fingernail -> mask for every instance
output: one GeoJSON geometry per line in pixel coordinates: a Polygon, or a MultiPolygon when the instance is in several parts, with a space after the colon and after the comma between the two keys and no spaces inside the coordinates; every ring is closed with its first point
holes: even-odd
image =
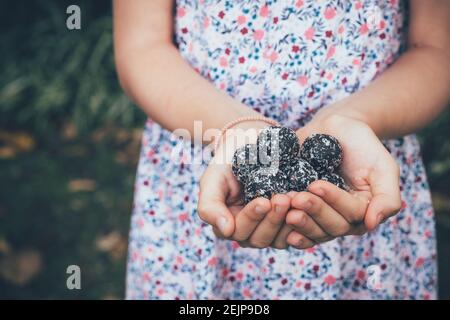
{"type": "Polygon", "coordinates": [[[295,244],[296,246],[300,246],[302,244],[303,240],[304,239],[300,236],[298,234],[295,238],[295,244]]]}
{"type": "Polygon", "coordinates": [[[307,201],[303,203],[302,202],[301,207],[303,210],[307,210],[311,208],[312,207],[312,203],[309,201],[307,201]]]}
{"type": "Polygon", "coordinates": [[[266,213],[267,210],[263,207],[260,206],[256,206],[255,208],[255,212],[259,214],[263,214],[266,213]]]}
{"type": "Polygon", "coordinates": [[[227,219],[225,217],[221,216],[218,220],[217,222],[217,226],[222,233],[225,233],[227,226],[227,219]]]}
{"type": "Polygon", "coordinates": [[[378,213],[376,222],[377,226],[381,223],[381,222],[383,218],[382,214],[379,214],[378,213]]]}
{"type": "Polygon", "coordinates": [[[319,196],[323,196],[325,195],[325,191],[321,188],[317,188],[319,189],[316,189],[314,193],[319,196]]]}
{"type": "Polygon", "coordinates": [[[276,205],[275,206],[275,211],[278,215],[279,214],[283,213],[284,210],[283,210],[282,206],[276,205]]]}

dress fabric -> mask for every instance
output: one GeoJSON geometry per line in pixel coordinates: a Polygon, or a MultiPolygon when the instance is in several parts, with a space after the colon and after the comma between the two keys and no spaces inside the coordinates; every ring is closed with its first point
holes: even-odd
{"type": "MultiPolygon", "coordinates": [[[[337,239],[303,251],[291,248],[287,250],[242,248],[235,242],[216,239],[210,226],[202,222],[197,213],[198,183],[207,163],[199,161],[203,148],[180,140],[149,118],[145,127],[136,181],[129,244],[126,290],[127,299],[436,299],[437,276],[434,214],[417,138],[413,135],[384,142],[400,166],[403,205],[400,213],[363,237],[351,236],[337,239]]],[[[326,0],[257,1],[179,0],[176,4],[174,33],[180,54],[195,70],[219,89],[264,115],[295,129],[307,123],[317,110],[350,95],[366,86],[398,58],[404,47],[407,4],[397,0],[368,0],[364,1],[326,0]]]]}

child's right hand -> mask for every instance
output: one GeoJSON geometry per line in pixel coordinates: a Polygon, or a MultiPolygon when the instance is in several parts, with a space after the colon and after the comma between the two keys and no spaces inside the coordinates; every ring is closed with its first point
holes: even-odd
{"type": "MultiPolygon", "coordinates": [[[[270,200],[263,198],[256,198],[245,206],[242,201],[241,186],[232,173],[230,157],[238,147],[244,143],[242,137],[239,137],[241,141],[232,146],[223,143],[201,178],[198,211],[200,218],[212,226],[215,234],[220,238],[238,241],[241,246],[245,247],[264,248],[272,245],[280,249],[287,247],[286,240],[287,234],[292,230],[285,225],[285,218],[290,207],[291,199],[288,195],[277,194],[270,200]]],[[[244,129],[248,130],[250,125],[258,131],[267,125],[259,122],[254,124],[247,124],[244,129]]],[[[256,139],[256,133],[249,139],[256,139]]],[[[246,143],[256,142],[247,139],[246,143]]]]}

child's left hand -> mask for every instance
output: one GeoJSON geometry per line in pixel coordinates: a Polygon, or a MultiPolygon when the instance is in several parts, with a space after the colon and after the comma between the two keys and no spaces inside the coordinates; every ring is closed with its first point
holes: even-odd
{"type": "Polygon", "coordinates": [[[316,181],[310,185],[307,192],[297,193],[293,198],[291,204],[292,208],[286,218],[286,223],[295,229],[287,236],[287,244],[300,249],[311,247],[317,243],[328,241],[340,236],[349,235],[360,235],[375,228],[382,222],[399,211],[401,207],[401,201],[399,183],[399,168],[395,161],[368,125],[361,121],[349,117],[333,115],[311,122],[297,132],[301,140],[314,133],[325,133],[335,136],[341,143],[344,155],[341,167],[342,174],[351,187],[353,191],[347,192],[325,181],[316,181]]]}

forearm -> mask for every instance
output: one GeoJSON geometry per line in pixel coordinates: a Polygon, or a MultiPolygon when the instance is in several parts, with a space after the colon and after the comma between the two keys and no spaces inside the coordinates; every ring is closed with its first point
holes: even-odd
{"type": "Polygon", "coordinates": [[[333,114],[348,116],[360,120],[368,124],[380,138],[392,138],[412,133],[425,126],[438,116],[448,103],[450,99],[450,56],[442,50],[431,47],[418,47],[411,49],[403,55],[387,70],[371,84],[362,90],[328,108],[324,108],[318,118],[333,114]]]}
{"type": "MultiPolygon", "coordinates": [[[[195,72],[181,56],[176,48],[170,44],[164,44],[157,47],[149,48],[144,47],[128,50],[123,58],[116,54],[116,58],[127,60],[117,64],[122,66],[119,72],[122,85],[128,96],[153,119],[167,129],[171,131],[182,128],[188,130],[194,138],[194,121],[201,121],[203,133],[208,129],[220,129],[227,123],[239,117],[259,115],[256,111],[235,100],[215,87],[200,75],[195,72]]],[[[206,138],[201,138],[207,143],[206,138]]]]}

